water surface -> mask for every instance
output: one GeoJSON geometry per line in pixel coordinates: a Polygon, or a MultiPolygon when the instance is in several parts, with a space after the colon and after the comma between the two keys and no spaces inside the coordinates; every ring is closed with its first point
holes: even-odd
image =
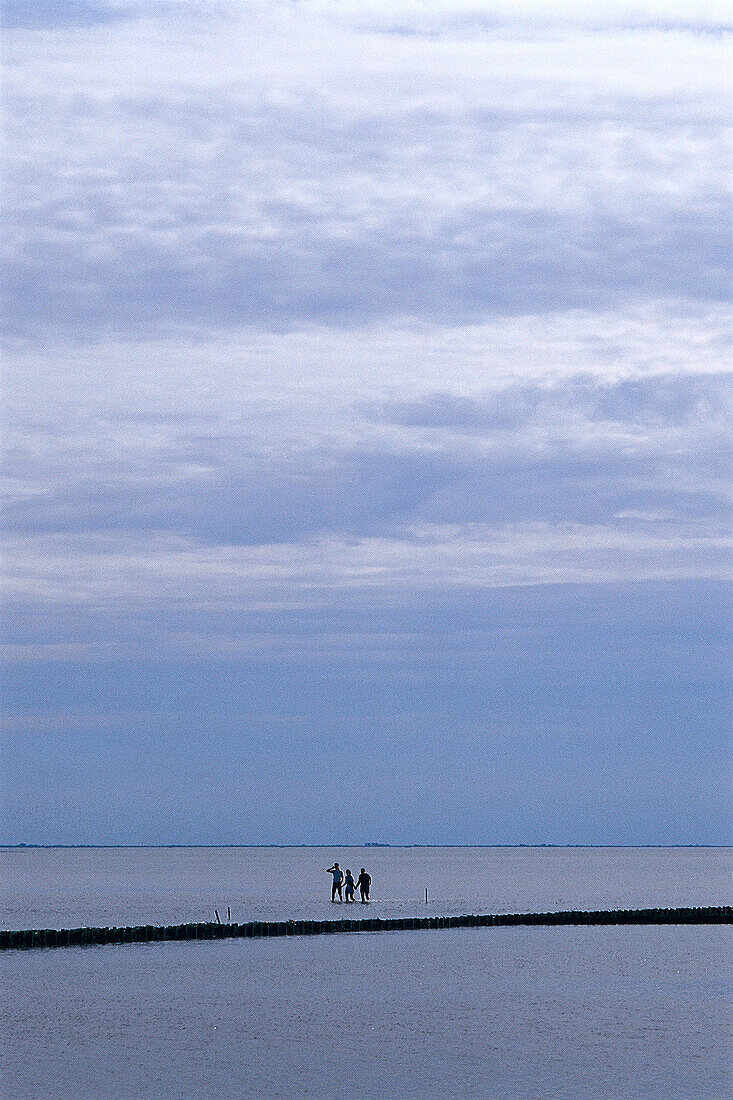
{"type": "MultiPolygon", "coordinates": [[[[0,1045],[0,1095],[6,1100],[173,1100],[312,1098],[316,1100],[418,1100],[639,1100],[718,1100],[733,1094],[731,928],[719,926],[464,928],[460,929],[280,939],[162,943],[4,953],[0,958],[4,1023],[0,1045]]],[[[229,902],[233,917],[333,916],[326,869],[334,858],[354,869],[366,865],[374,877],[375,895],[370,914],[721,904],[730,901],[730,852],[719,849],[40,849],[3,852],[2,916],[5,926],[101,924],[206,919],[229,902]],[[429,907],[423,902],[426,882],[431,890],[429,907]]]]}
{"type": "Polygon", "coordinates": [[[548,910],[702,906],[732,902],[731,850],[714,848],[389,848],[166,848],[0,849],[0,926],[8,928],[181,923],[214,919],[214,910],[230,907],[233,920],[326,919],[334,915],[330,900],[330,877],[325,870],[336,860],[356,873],[365,865],[373,877],[371,916],[391,916],[548,910]]]}

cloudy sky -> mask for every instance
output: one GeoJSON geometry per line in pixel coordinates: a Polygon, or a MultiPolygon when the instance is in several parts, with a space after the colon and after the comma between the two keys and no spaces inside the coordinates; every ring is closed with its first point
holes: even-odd
{"type": "Polygon", "coordinates": [[[724,2],[559,3],[390,0],[4,0],[4,525],[2,843],[151,843],[711,843],[730,842],[730,598],[729,155],[723,131],[730,111],[730,26],[724,2]]]}

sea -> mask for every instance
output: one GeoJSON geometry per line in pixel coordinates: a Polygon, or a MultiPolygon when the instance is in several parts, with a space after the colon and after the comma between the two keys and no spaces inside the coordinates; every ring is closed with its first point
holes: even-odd
{"type": "MultiPolygon", "coordinates": [[[[499,927],[385,932],[271,939],[176,942],[2,952],[1,961],[0,1096],[5,1100],[235,1100],[241,1098],[508,1100],[729,1100],[733,1095],[733,930],[728,926],[499,927]]],[[[733,902],[733,849],[723,848],[404,847],[0,848],[0,926],[7,928],[172,924],[220,919],[236,921],[353,917],[721,905],[733,902]],[[370,907],[331,904],[329,866],[336,860],[357,874],[364,866],[373,878],[370,907]]]]}

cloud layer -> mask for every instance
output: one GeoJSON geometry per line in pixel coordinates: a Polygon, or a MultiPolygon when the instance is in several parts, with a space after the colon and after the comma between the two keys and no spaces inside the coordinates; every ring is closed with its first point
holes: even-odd
{"type": "Polygon", "coordinates": [[[218,764],[201,773],[202,800],[225,788],[222,839],[323,839],[333,784],[363,770],[401,839],[553,839],[567,808],[546,794],[554,782],[578,807],[570,839],[718,839],[725,829],[721,800],[730,552],[729,211],[727,146],[728,18],[720,4],[500,4],[395,2],[125,2],[10,0],[4,5],[6,171],[4,260],[5,398],[5,595],[2,649],[9,688],[7,773],[15,790],[5,836],[15,839],[129,838],[123,813],[105,826],[104,806],[117,782],[144,816],[146,800],[130,770],[131,744],[148,754],[152,776],[171,782],[169,799],[146,839],[201,838],[186,807],[191,752],[202,760],[213,736],[218,764]],[[33,808],[48,777],[23,766],[28,743],[40,744],[69,792],[43,820],[33,808]],[[291,777],[304,807],[297,824],[283,798],[266,808],[258,791],[278,773],[291,777]],[[446,774],[470,757],[477,769],[468,795],[442,789],[446,774]],[[660,800],[650,819],[630,762],[655,776],[660,800]],[[84,783],[99,796],[64,833],[84,783]],[[524,787],[515,770],[518,757],[539,761],[524,787]],[[482,817],[487,786],[498,792],[493,825],[482,817]],[[152,730],[164,730],[165,753],[150,750],[152,730]],[[416,759],[421,785],[411,786],[408,760],[416,759]],[[454,832],[444,823],[447,803],[456,806],[454,832]],[[312,787],[295,782],[302,759],[312,787]]]}
{"type": "Polygon", "coordinates": [[[613,27],[571,14],[530,35],[527,24],[498,16],[498,25],[461,8],[434,21],[423,5],[407,5],[402,16],[383,8],[185,5],[150,9],[89,4],[70,10],[60,29],[55,6],[24,5],[30,21],[46,13],[50,28],[9,31],[7,105],[11,155],[8,324],[21,334],[52,329],[135,332],[164,326],[253,324],[264,328],[319,323],[351,326],[404,316],[473,322],[498,314],[605,306],[639,296],[718,300],[726,294],[726,258],[730,241],[724,145],[717,129],[724,114],[725,45],[704,24],[639,22],[613,27]]]}

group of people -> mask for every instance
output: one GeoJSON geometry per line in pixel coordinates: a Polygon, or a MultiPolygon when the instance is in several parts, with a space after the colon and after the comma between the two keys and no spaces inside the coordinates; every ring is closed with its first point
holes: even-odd
{"type": "Polygon", "coordinates": [[[327,871],[333,875],[331,901],[335,902],[338,895],[339,902],[345,901],[347,903],[354,902],[355,889],[359,889],[361,902],[363,904],[368,903],[371,883],[371,877],[362,866],[358,879],[354,881],[351,871],[348,867],[344,873],[336,861],[327,871]]]}

